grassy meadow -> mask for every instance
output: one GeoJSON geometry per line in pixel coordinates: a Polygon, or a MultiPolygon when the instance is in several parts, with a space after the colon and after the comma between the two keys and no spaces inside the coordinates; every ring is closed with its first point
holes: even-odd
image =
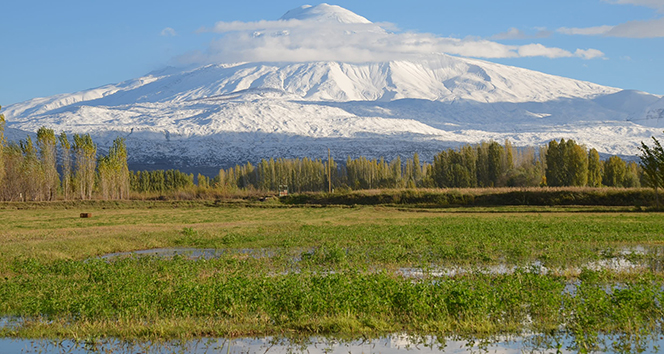
{"type": "Polygon", "coordinates": [[[579,344],[591,349],[599,333],[640,336],[661,331],[664,278],[660,266],[664,234],[664,213],[634,211],[632,207],[560,207],[538,206],[474,207],[439,209],[373,205],[369,206],[290,207],[273,200],[265,202],[155,201],[1,204],[0,214],[0,315],[23,319],[1,330],[3,336],[77,338],[186,338],[206,336],[297,335],[327,334],[344,336],[377,335],[399,332],[477,337],[528,332],[573,335],[579,344]],[[108,260],[98,258],[108,253],[168,247],[227,249],[218,259],[128,257],[108,260]],[[650,265],[637,271],[597,266],[615,260],[650,265]],[[93,213],[91,219],[79,219],[80,212],[93,213]]]}

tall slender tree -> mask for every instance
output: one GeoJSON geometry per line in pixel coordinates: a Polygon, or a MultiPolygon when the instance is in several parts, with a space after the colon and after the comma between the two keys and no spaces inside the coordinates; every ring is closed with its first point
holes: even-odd
{"type": "Polygon", "coordinates": [[[566,144],[564,160],[567,167],[566,169],[567,173],[565,186],[586,186],[588,179],[588,155],[584,146],[576,144],[573,140],[568,140],[566,144]]]}
{"type": "Polygon", "coordinates": [[[501,177],[503,176],[505,163],[503,162],[504,157],[504,150],[498,142],[492,141],[488,147],[488,175],[490,186],[496,187],[499,186],[501,177]]]}
{"type": "Polygon", "coordinates": [[[22,196],[24,201],[31,200],[31,201],[38,200],[42,197],[43,175],[39,159],[37,155],[37,151],[31,138],[29,135],[26,139],[20,142],[20,147],[23,157],[19,175],[22,181],[22,196]]]}
{"type": "Polygon", "coordinates": [[[588,157],[588,180],[587,185],[591,187],[600,187],[602,180],[602,175],[600,158],[599,154],[597,150],[593,148],[589,150],[588,157]]]}
{"type": "Polygon", "coordinates": [[[63,196],[65,200],[69,200],[71,196],[72,182],[72,163],[71,148],[71,144],[65,132],[62,132],[58,137],[58,141],[60,146],[61,156],[61,166],[62,174],[61,183],[63,196]]]}
{"type": "Polygon", "coordinates": [[[556,140],[549,141],[546,153],[546,181],[548,186],[560,186],[564,185],[564,157],[561,145],[564,145],[564,139],[561,139],[560,145],[556,140]]]}
{"type": "Polygon", "coordinates": [[[128,155],[126,147],[126,143],[124,138],[119,137],[115,139],[109,153],[114,169],[114,173],[115,197],[122,200],[128,196],[130,188],[129,181],[129,172],[127,158],[128,160],[128,155]]]}
{"type": "Polygon", "coordinates": [[[57,189],[59,182],[59,178],[56,165],[57,160],[56,151],[56,138],[54,130],[42,127],[37,131],[37,144],[39,148],[39,152],[41,163],[41,168],[43,172],[43,187],[44,199],[49,200],[55,200],[57,189]]]}
{"type": "Polygon", "coordinates": [[[488,168],[489,168],[488,155],[488,143],[483,141],[476,146],[476,175],[477,183],[479,187],[490,187],[491,185],[488,168]]]}
{"type": "Polygon", "coordinates": [[[74,134],[73,139],[74,141],[73,148],[76,158],[76,181],[81,199],[91,199],[93,192],[95,179],[96,157],[97,148],[89,134],[83,135],[74,134]]]}
{"type": "MultiPolygon", "coordinates": [[[[0,113],[0,199],[2,198],[3,190],[2,186],[4,186],[4,180],[6,172],[5,171],[5,142],[6,144],[4,133],[6,124],[4,115],[0,113]]],[[[0,108],[1,110],[1,105],[0,108]]]]}

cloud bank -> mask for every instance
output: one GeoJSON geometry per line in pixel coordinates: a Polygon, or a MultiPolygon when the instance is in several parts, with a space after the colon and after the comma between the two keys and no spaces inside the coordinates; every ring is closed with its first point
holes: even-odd
{"type": "MultiPolygon", "coordinates": [[[[637,21],[631,21],[613,26],[606,25],[602,26],[582,28],[568,28],[564,27],[557,30],[558,33],[570,35],[582,35],[614,37],[629,38],[659,38],[664,37],[664,18],[658,18],[654,19],[637,21]]],[[[664,0],[603,0],[612,4],[631,5],[647,7],[655,9],[660,13],[664,13],[664,0]]]]}
{"type": "Polygon", "coordinates": [[[614,4],[623,4],[639,6],[648,7],[655,9],[661,12],[664,12],[664,0],[603,0],[603,1],[614,4]]]}
{"type": "Polygon", "coordinates": [[[571,35],[587,35],[596,36],[598,35],[610,37],[633,38],[657,38],[664,37],[664,18],[644,21],[631,21],[614,26],[603,26],[583,28],[566,28],[564,27],[557,30],[559,33],[571,35]]]}
{"type": "MultiPolygon", "coordinates": [[[[190,53],[177,59],[183,64],[275,61],[284,62],[319,61],[378,62],[416,58],[439,53],[444,53],[468,57],[485,58],[504,58],[537,57],[558,58],[577,57],[585,59],[591,59],[604,56],[600,51],[579,49],[573,52],[561,48],[547,47],[538,43],[523,45],[508,45],[485,39],[469,37],[464,39],[437,36],[429,33],[399,32],[395,25],[387,23],[347,23],[292,19],[288,20],[248,22],[218,22],[213,27],[199,29],[199,33],[211,32],[222,35],[210,43],[207,51],[190,53]]],[[[512,31],[511,35],[519,36],[518,32],[512,31]]]]}
{"type": "Polygon", "coordinates": [[[497,40],[517,40],[537,38],[546,38],[551,36],[551,32],[543,28],[538,28],[536,34],[529,34],[525,32],[513,27],[508,30],[508,31],[497,34],[490,37],[490,39],[497,40]]]}

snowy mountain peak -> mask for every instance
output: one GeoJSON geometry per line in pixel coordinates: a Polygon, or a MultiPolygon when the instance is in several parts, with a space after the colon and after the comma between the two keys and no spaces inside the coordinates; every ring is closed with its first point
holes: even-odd
{"type": "Polygon", "coordinates": [[[330,5],[326,3],[322,3],[316,6],[306,5],[290,10],[279,19],[282,20],[290,20],[294,19],[299,20],[310,20],[321,22],[334,22],[348,24],[369,24],[372,22],[365,18],[339,6],[334,5],[330,5]]]}
{"type": "MultiPolygon", "coordinates": [[[[185,68],[166,68],[136,79],[73,93],[34,99],[4,107],[9,139],[17,140],[37,131],[41,126],[69,133],[91,133],[104,151],[118,135],[126,138],[131,164],[153,168],[176,168],[204,166],[214,169],[270,157],[322,157],[331,149],[335,159],[363,155],[370,158],[404,156],[417,152],[430,160],[440,149],[484,141],[509,139],[517,146],[540,146],[552,139],[573,139],[606,154],[636,155],[641,142],[661,133],[664,123],[664,98],[646,93],[619,89],[475,59],[464,58],[440,53],[380,60],[354,61],[309,59],[216,64],[185,68]]],[[[319,27],[353,34],[382,30],[380,26],[344,8],[324,3],[316,6],[305,5],[287,12],[280,20],[310,21],[305,32],[288,37],[288,31],[263,39],[287,42],[295,46],[309,35],[317,41],[329,39],[309,33],[309,29],[319,27]]],[[[356,44],[359,51],[365,46],[362,41],[356,44]]]]}

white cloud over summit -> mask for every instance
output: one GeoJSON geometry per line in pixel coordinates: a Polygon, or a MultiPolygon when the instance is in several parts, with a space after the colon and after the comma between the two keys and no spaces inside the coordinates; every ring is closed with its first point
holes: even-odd
{"type": "MultiPolygon", "coordinates": [[[[278,61],[282,62],[325,61],[369,62],[399,60],[430,55],[436,53],[444,53],[469,57],[488,58],[545,57],[550,58],[580,57],[586,59],[602,57],[603,53],[593,49],[589,52],[579,49],[573,52],[561,48],[547,47],[538,43],[523,45],[507,45],[490,40],[472,37],[462,38],[443,37],[428,33],[402,32],[390,23],[346,23],[316,19],[289,19],[287,20],[247,22],[219,22],[210,28],[201,28],[198,32],[209,32],[221,34],[219,38],[213,40],[205,52],[190,53],[178,59],[185,63],[200,63],[278,61]]],[[[513,31],[511,34],[518,37],[519,33],[513,31]]]]}

